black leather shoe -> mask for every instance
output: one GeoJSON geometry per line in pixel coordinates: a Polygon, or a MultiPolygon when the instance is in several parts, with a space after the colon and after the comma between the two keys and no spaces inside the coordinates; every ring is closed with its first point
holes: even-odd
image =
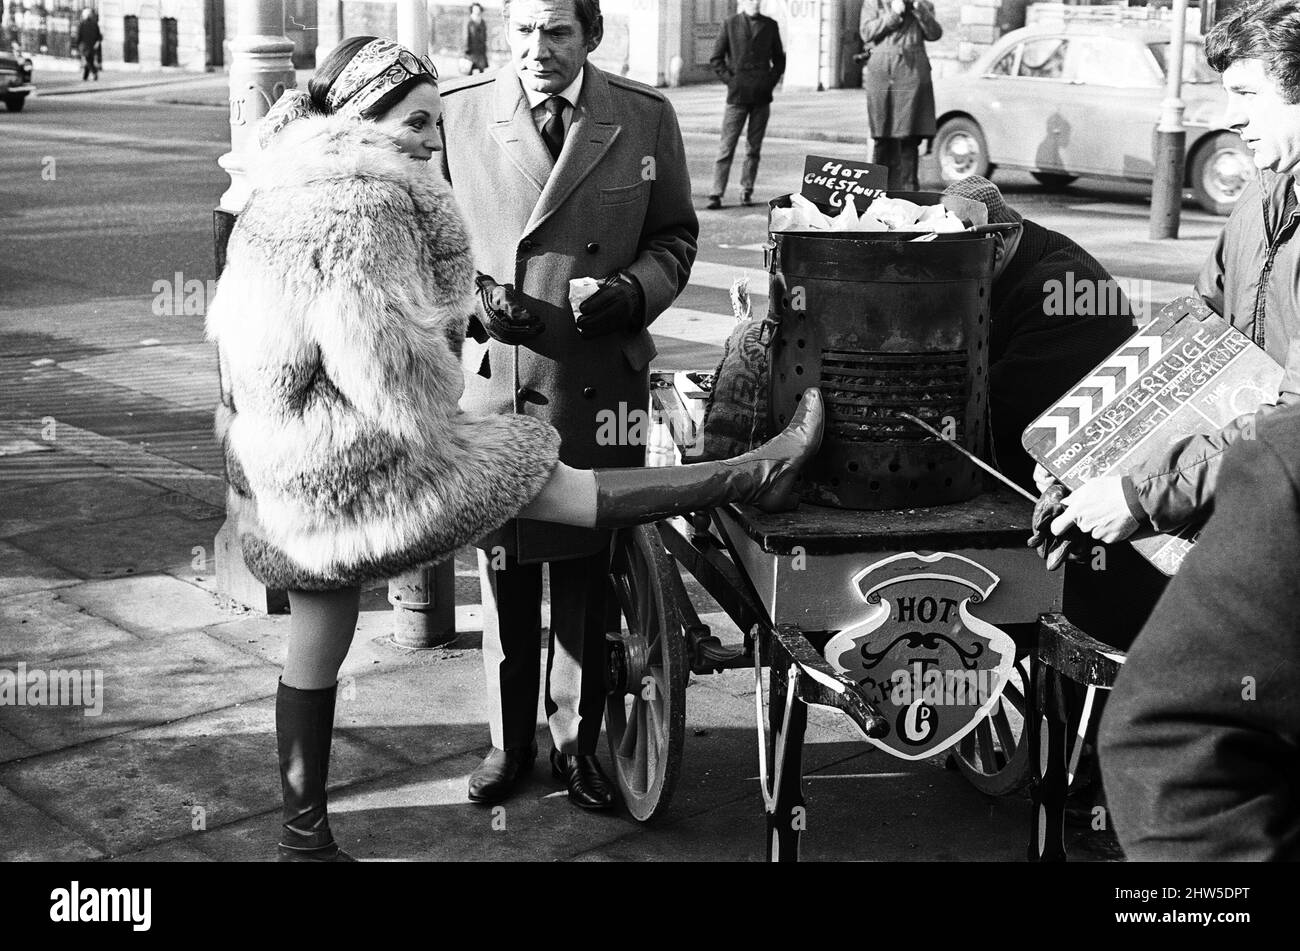
{"type": "Polygon", "coordinates": [[[334,843],[322,848],[308,849],[295,848],[282,844],[278,846],[277,862],[358,862],[355,858],[334,843]]]}
{"type": "Polygon", "coordinates": [[[613,808],[615,800],[612,784],[603,771],[595,755],[574,755],[552,750],[550,757],[553,776],[566,782],[570,800],[581,808],[591,810],[607,810],[613,808]]]}
{"type": "Polygon", "coordinates": [[[508,798],[519,780],[531,772],[537,751],[535,742],[531,747],[502,750],[494,747],[477,769],[470,776],[468,787],[468,797],[470,801],[484,803],[498,803],[508,798]]]}
{"type": "Polygon", "coordinates": [[[722,208],[721,196],[718,196],[709,196],[706,208],[708,210],[718,210],[722,208]]]}

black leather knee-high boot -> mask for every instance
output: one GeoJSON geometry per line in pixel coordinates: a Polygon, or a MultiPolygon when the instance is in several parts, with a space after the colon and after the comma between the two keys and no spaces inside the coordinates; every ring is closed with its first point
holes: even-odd
{"type": "Polygon", "coordinates": [[[758,448],[733,459],[659,468],[599,469],[594,471],[597,491],[596,528],[615,528],[638,524],[736,502],[751,503],[766,511],[780,511],[796,505],[794,488],[801,469],[820,447],[824,422],[824,403],[819,389],[806,389],[790,422],[783,432],[758,448]]]}
{"type": "Polygon", "coordinates": [[[276,731],[283,800],[283,822],[279,847],[279,861],[355,861],[335,843],[328,823],[326,789],[337,685],[312,691],[290,687],[281,682],[278,687],[276,705],[276,731]]]}

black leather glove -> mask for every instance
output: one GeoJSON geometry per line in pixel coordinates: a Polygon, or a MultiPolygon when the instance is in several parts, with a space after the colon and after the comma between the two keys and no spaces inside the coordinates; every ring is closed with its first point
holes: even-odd
{"type": "Polygon", "coordinates": [[[1043,493],[1035,506],[1031,522],[1032,533],[1027,542],[1028,547],[1036,548],[1039,556],[1045,560],[1047,569],[1054,572],[1068,558],[1076,560],[1083,558],[1088,538],[1073,525],[1064,536],[1057,537],[1049,529],[1053,520],[1066,511],[1063,500],[1068,491],[1064,485],[1058,482],[1048,487],[1043,493]]]}
{"type": "Polygon", "coordinates": [[[619,331],[632,332],[640,330],[644,323],[644,294],[635,279],[620,273],[602,280],[600,289],[580,305],[575,324],[578,333],[585,338],[596,338],[619,331]]]}
{"type": "Polygon", "coordinates": [[[484,313],[483,328],[489,336],[505,344],[516,345],[527,342],[541,334],[545,328],[543,322],[519,303],[519,298],[512,284],[499,284],[490,276],[478,272],[476,282],[484,313]]]}

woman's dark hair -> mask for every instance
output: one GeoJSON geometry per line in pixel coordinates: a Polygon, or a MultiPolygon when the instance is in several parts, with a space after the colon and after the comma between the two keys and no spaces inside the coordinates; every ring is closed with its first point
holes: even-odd
{"type": "Polygon", "coordinates": [[[1255,58],[1264,61],[1266,72],[1278,83],[1283,100],[1292,105],[1300,100],[1300,3],[1295,0],[1255,0],[1238,8],[1214,26],[1205,38],[1204,47],[1210,66],[1221,73],[1238,60],[1255,58]]]}
{"type": "MultiPolygon", "coordinates": [[[[308,83],[307,89],[315,108],[326,115],[333,111],[327,103],[327,94],[343,70],[359,51],[369,43],[380,38],[373,36],[354,36],[341,41],[327,56],[308,83]]],[[[436,81],[427,74],[410,77],[387,93],[360,114],[367,119],[378,119],[417,86],[426,83],[436,88],[436,81]]]]}

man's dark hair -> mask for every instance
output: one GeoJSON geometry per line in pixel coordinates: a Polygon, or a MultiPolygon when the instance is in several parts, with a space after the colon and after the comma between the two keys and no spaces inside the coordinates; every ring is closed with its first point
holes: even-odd
{"type": "MultiPolygon", "coordinates": [[[[573,0],[575,15],[583,29],[584,38],[590,38],[595,27],[600,21],[602,16],[600,6],[600,0],[573,0]]],[[[502,9],[503,17],[508,18],[509,14],[510,0],[503,0],[502,9]]]]}
{"type": "Polygon", "coordinates": [[[1254,0],[1236,9],[1212,28],[1204,40],[1205,53],[1211,67],[1221,73],[1237,61],[1254,58],[1264,61],[1266,72],[1278,83],[1284,101],[1293,104],[1300,101],[1300,2],[1296,0],[1254,0]]]}
{"type": "MultiPolygon", "coordinates": [[[[354,36],[341,41],[326,57],[309,81],[307,89],[313,103],[317,110],[325,114],[332,112],[327,103],[328,92],[343,70],[364,46],[379,38],[372,36],[354,36]]],[[[427,74],[410,77],[386,93],[362,112],[362,117],[368,119],[378,119],[417,86],[426,83],[436,88],[436,81],[427,74]]]]}

